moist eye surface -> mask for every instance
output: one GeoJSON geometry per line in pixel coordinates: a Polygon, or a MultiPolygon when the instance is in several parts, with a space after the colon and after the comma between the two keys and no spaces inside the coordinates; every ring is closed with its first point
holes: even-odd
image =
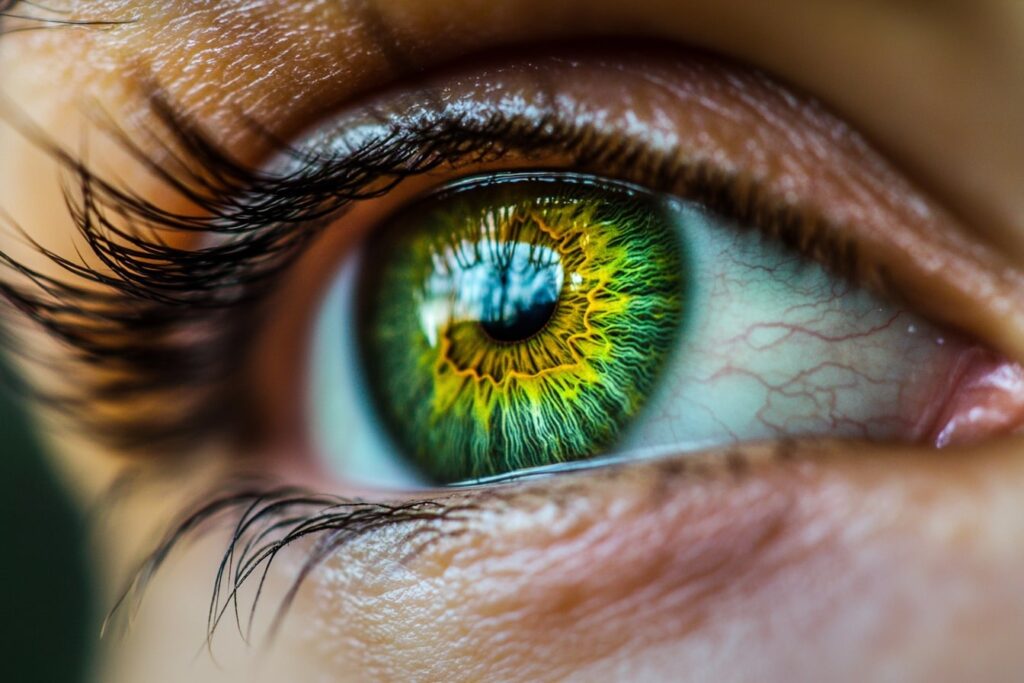
{"type": "Polygon", "coordinates": [[[684,250],[665,203],[656,195],[620,183],[564,174],[559,177],[517,174],[465,181],[402,211],[374,234],[359,287],[360,353],[370,392],[393,438],[420,471],[439,483],[473,479],[592,457],[614,443],[652,395],[666,357],[677,344],[688,286],[684,250]]]}
{"type": "Polygon", "coordinates": [[[367,239],[342,262],[317,313],[310,356],[310,428],[331,475],[370,489],[421,489],[443,484],[480,483],[563,469],[566,462],[591,464],[693,452],[756,441],[809,437],[950,445],[1000,428],[1007,420],[973,419],[976,407],[1013,399],[1015,389],[989,391],[979,399],[969,388],[1003,370],[1020,374],[997,355],[826,269],[816,257],[783,243],[764,226],[732,219],[692,200],[574,171],[484,173],[455,181],[376,224],[367,239]]]}

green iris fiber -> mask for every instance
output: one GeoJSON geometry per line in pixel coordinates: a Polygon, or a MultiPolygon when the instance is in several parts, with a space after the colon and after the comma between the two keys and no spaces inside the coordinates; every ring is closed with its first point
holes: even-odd
{"type": "Polygon", "coordinates": [[[658,196],[621,183],[565,174],[508,174],[464,181],[405,210],[374,235],[359,288],[362,356],[374,398],[395,439],[420,470],[441,484],[476,479],[595,456],[614,443],[653,391],[666,357],[677,344],[686,290],[684,252],[666,207],[658,196]]]}

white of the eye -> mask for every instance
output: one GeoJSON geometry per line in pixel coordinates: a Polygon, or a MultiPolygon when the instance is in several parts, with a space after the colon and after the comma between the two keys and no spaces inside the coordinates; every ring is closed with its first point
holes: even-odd
{"type": "Polygon", "coordinates": [[[816,436],[903,440],[917,438],[939,404],[932,393],[956,356],[941,344],[941,334],[928,322],[828,273],[823,266],[751,230],[741,229],[682,200],[668,202],[690,254],[691,311],[678,353],[667,361],[659,387],[615,450],[621,452],[672,445],[681,451],[789,436],[816,436]]]}
{"type": "Polygon", "coordinates": [[[397,455],[397,448],[380,423],[362,372],[358,366],[361,356],[356,335],[355,297],[357,277],[362,254],[357,250],[345,260],[334,283],[322,303],[313,333],[312,353],[309,362],[310,406],[306,413],[310,418],[318,452],[328,470],[341,480],[355,485],[379,489],[407,489],[426,488],[427,482],[397,455]]]}

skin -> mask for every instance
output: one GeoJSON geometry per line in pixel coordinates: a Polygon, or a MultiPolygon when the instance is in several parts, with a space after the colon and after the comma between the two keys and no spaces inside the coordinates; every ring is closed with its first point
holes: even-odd
{"type": "MultiPolygon", "coordinates": [[[[948,451],[818,443],[775,445],[605,469],[455,497],[478,508],[455,533],[406,560],[385,532],[334,555],[305,583],[273,647],[244,647],[229,625],[216,638],[218,662],[192,657],[203,638],[211,574],[224,548],[223,534],[212,534],[174,557],[153,584],[127,637],[107,642],[100,681],[355,680],[928,680],[1012,680],[1024,667],[1019,641],[1024,629],[1024,504],[1024,447],[1010,437],[948,451]]],[[[949,231],[974,258],[971,281],[999,275],[1006,289],[976,289],[947,315],[1017,361],[1024,356],[1013,344],[1024,304],[1010,295],[1024,265],[1024,195],[1019,190],[1024,144],[1024,4],[1008,1],[938,3],[793,0],[772,3],[635,0],[379,2],[68,2],[76,18],[135,18],[125,27],[26,32],[0,38],[0,84],[3,94],[57,141],[79,150],[90,102],[131,132],[152,122],[144,84],[156,82],[232,151],[253,164],[264,154],[237,119],[242,111],[287,137],[415,72],[494,47],[514,54],[523,43],[626,34],[708,49],[765,69],[821,99],[873,142],[942,209],[949,231]]],[[[97,524],[97,555],[112,595],[170,517],[230,466],[230,449],[211,444],[182,467],[138,464],[60,423],[44,422],[56,462],[83,505],[94,506],[129,466],[141,474],[97,524]]],[[[43,244],[70,253],[73,226],[64,208],[54,162],[11,127],[0,129],[0,208],[43,244]]],[[[170,202],[153,179],[111,141],[91,136],[89,161],[149,197],[170,202]]],[[[327,274],[360,233],[356,228],[327,237],[307,260],[327,274]]],[[[311,476],[283,467],[295,443],[283,438],[260,449],[276,475],[309,483],[311,476]]],[[[259,361],[302,346],[295,339],[265,339],[254,358],[267,377],[290,372],[259,361]]],[[[302,559],[299,553],[281,560],[268,590],[278,595],[302,559]]],[[[5,234],[4,250],[59,275],[46,261],[5,234]]],[[[282,307],[281,328],[304,320],[300,306],[282,307]]],[[[345,483],[316,480],[317,488],[349,495],[345,483]]],[[[369,226],[380,204],[352,220],[369,226]]],[[[273,615],[258,611],[257,632],[273,615]]],[[[35,343],[62,352],[29,330],[35,343]]]]}

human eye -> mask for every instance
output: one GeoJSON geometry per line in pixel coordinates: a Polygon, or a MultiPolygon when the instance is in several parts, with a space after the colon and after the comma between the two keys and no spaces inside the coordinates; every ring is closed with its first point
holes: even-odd
{"type": "Polygon", "coordinates": [[[979,2],[986,23],[957,8],[805,3],[536,2],[532,0],[338,3],[105,1],[92,4],[7,3],[1,51],[0,135],[0,290],[10,339],[59,462],[83,500],[102,504],[94,522],[109,612],[103,680],[673,680],[679,678],[797,680],[936,677],[975,669],[969,649],[983,650],[989,673],[1020,657],[1012,634],[1019,622],[1020,434],[1024,411],[1024,247],[1014,186],[1021,148],[1013,133],[1024,104],[1007,65],[1018,44],[981,31],[1018,14],[979,2]],[[45,85],[57,65],[64,91],[45,85]],[[193,656],[204,640],[216,657],[193,656]]]}
{"type": "Polygon", "coordinates": [[[403,469],[392,453],[405,454],[405,466],[434,483],[466,482],[589,460],[600,455],[674,453],[762,439],[809,436],[904,440],[942,446],[1016,425],[1019,367],[829,274],[823,267],[753,231],[729,224],[703,206],[592,176],[550,173],[491,173],[460,180],[401,210],[360,254],[362,273],[342,272],[322,308],[310,359],[311,407],[327,452],[342,463],[341,478],[380,480],[403,469]],[[987,396],[968,393],[994,376],[1006,377],[987,396]],[[978,406],[1000,406],[978,416],[978,406]]]}
{"type": "MultiPolygon", "coordinates": [[[[606,147],[619,121],[600,132],[589,122],[601,112],[584,97],[561,109],[530,102],[489,101],[469,89],[407,120],[378,114],[372,127],[344,123],[312,135],[318,145],[354,146],[359,136],[408,135],[418,127],[462,126],[475,135],[473,117],[491,118],[489,125],[515,126],[533,149],[490,151],[501,168],[480,172],[474,162],[431,174],[424,189],[388,206],[316,295],[305,363],[293,365],[306,379],[305,418],[313,464],[341,480],[391,489],[498,481],[641,458],[798,437],[896,442],[944,447],[1011,432],[1021,420],[1020,366],[976,339],[997,320],[977,324],[941,308],[923,292],[956,284],[923,265],[926,258],[952,259],[955,234],[934,205],[911,214],[906,207],[929,204],[909,183],[899,185],[859,136],[822,111],[807,117],[808,101],[778,101],[777,85],[697,57],[680,61],[635,56],[599,66],[540,59],[530,62],[531,78],[544,83],[607,71],[606,85],[675,113],[674,125],[641,120],[648,137],[638,136],[626,154],[606,147]],[[678,121],[699,116],[720,158],[693,147],[678,121]],[[721,109],[652,84],[653,75],[696,90],[706,87],[721,109]],[[878,244],[878,231],[920,233],[939,228],[911,244],[878,244]],[[742,94],[753,113],[732,130],[722,123],[742,94]],[[566,144],[559,136],[591,140],[559,151],[578,160],[551,164],[549,148],[566,144]],[[739,137],[755,154],[730,158],[739,137]],[[536,118],[562,132],[552,135],[536,130],[536,118]],[[788,159],[794,167],[780,171],[763,164],[788,159]],[[818,150],[794,160],[801,146],[818,150]]],[[[504,94],[522,86],[522,73],[508,66],[498,78],[504,94]]]]}

